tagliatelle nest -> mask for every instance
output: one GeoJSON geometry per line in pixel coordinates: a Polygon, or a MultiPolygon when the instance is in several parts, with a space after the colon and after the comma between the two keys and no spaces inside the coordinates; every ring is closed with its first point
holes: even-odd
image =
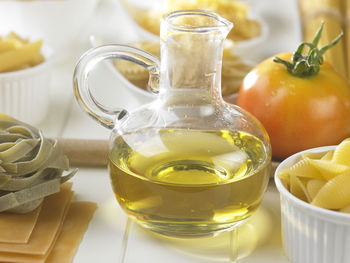
{"type": "Polygon", "coordinates": [[[9,211],[19,213],[25,213],[34,209],[40,205],[44,197],[60,191],[60,185],[72,177],[76,173],[76,169],[63,176],[63,171],[69,170],[69,161],[60,148],[56,140],[45,138],[40,130],[22,122],[14,120],[0,120],[0,212],[5,211],[9,211]]]}
{"type": "MultiPolygon", "coordinates": [[[[232,50],[233,46],[229,42],[225,42],[228,43],[224,48],[223,54],[222,69],[222,77],[221,81],[222,95],[227,96],[237,92],[243,79],[248,72],[252,69],[252,66],[246,63],[237,55],[233,54],[232,50]]],[[[149,72],[143,67],[131,62],[123,60],[116,60],[114,63],[118,71],[127,79],[132,83],[137,86],[143,89],[147,89],[147,87],[149,76],[149,72]]],[[[130,43],[129,45],[146,51],[160,58],[160,46],[159,42],[139,41],[141,42],[130,43]]]]}

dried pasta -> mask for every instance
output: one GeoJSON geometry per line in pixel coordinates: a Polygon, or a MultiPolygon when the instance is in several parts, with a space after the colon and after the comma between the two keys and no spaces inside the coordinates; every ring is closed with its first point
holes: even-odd
{"type": "Polygon", "coordinates": [[[314,167],[308,164],[310,159],[304,159],[299,162],[288,168],[288,173],[299,177],[305,177],[315,179],[321,179],[323,178],[319,170],[314,167]]]}
{"type": "Polygon", "coordinates": [[[71,178],[77,171],[76,169],[63,176],[63,172],[69,170],[69,161],[58,144],[57,140],[45,138],[40,130],[34,127],[16,120],[0,120],[0,212],[5,211],[20,213],[25,213],[33,210],[40,205],[44,197],[60,190],[60,185],[71,178]]]}
{"type": "Polygon", "coordinates": [[[296,175],[291,175],[290,178],[290,192],[294,195],[300,199],[305,201],[309,201],[310,199],[310,197],[305,186],[299,177],[295,176],[296,175]]]}
{"type": "Polygon", "coordinates": [[[0,38],[0,72],[8,72],[15,71],[32,67],[44,62],[45,59],[43,55],[41,54],[42,40],[39,40],[35,42],[30,42],[28,39],[22,38],[13,32],[11,32],[4,38],[0,38]]]}
{"type": "Polygon", "coordinates": [[[350,204],[350,193],[349,189],[350,185],[350,173],[345,173],[331,179],[322,187],[320,189],[317,194],[312,201],[311,204],[325,208],[330,209],[340,209],[350,204]]]}
{"type": "Polygon", "coordinates": [[[334,151],[323,152],[321,153],[308,153],[301,156],[300,160],[290,167],[280,171],[278,175],[285,187],[296,197],[313,205],[327,209],[329,209],[346,213],[350,213],[350,155],[350,137],[338,145],[334,151]]]}
{"type": "Polygon", "coordinates": [[[312,179],[307,182],[307,192],[308,192],[311,199],[315,199],[314,198],[322,187],[326,184],[326,181],[324,180],[316,179],[312,179]]]}
{"type": "Polygon", "coordinates": [[[333,157],[333,161],[336,163],[348,166],[350,166],[350,157],[349,159],[350,153],[350,139],[346,139],[340,144],[339,145],[335,151],[333,157]]]}
{"type": "Polygon", "coordinates": [[[332,162],[332,165],[329,165],[330,162],[325,160],[317,160],[309,159],[309,163],[319,171],[324,178],[324,179],[329,180],[341,174],[346,172],[350,172],[350,166],[347,166],[340,164],[332,162]]]}
{"type": "Polygon", "coordinates": [[[236,41],[240,41],[250,39],[259,36],[261,33],[261,26],[258,21],[249,17],[249,6],[245,3],[238,0],[215,0],[217,1],[209,0],[165,0],[163,6],[158,6],[158,8],[154,8],[149,10],[135,7],[131,5],[128,1],[122,0],[123,4],[137,24],[144,29],[158,36],[160,32],[160,18],[164,15],[173,11],[184,10],[192,10],[194,9],[209,10],[219,14],[236,25],[231,31],[228,36],[229,39],[236,41]]]}
{"type": "MultiPolygon", "coordinates": [[[[240,57],[232,53],[233,47],[233,42],[227,41],[223,50],[222,73],[221,85],[222,89],[221,92],[224,97],[237,92],[245,75],[252,69],[252,66],[244,62],[240,57]]],[[[149,74],[147,70],[141,66],[131,62],[123,60],[116,60],[114,63],[118,71],[127,79],[132,83],[137,86],[143,89],[146,89],[148,85],[149,74]]],[[[160,58],[160,46],[159,42],[139,41],[141,42],[130,43],[129,45],[133,46],[140,49],[144,50],[160,58]]]]}

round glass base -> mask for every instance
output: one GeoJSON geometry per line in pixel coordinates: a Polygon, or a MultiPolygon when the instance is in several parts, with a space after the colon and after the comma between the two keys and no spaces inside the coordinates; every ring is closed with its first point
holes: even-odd
{"type": "Polygon", "coordinates": [[[208,224],[195,222],[195,223],[190,222],[180,223],[163,223],[157,222],[141,221],[137,220],[137,223],[143,227],[154,232],[168,237],[181,238],[189,238],[208,237],[215,236],[223,232],[230,231],[235,228],[239,226],[245,222],[245,219],[237,222],[223,224],[221,223],[212,224],[214,223],[208,224]]]}

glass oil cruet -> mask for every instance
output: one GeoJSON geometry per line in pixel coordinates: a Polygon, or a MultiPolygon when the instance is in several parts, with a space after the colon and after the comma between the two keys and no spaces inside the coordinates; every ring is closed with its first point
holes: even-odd
{"type": "Polygon", "coordinates": [[[190,236],[206,236],[232,229],[240,224],[258,208],[268,183],[271,158],[271,151],[268,136],[261,124],[253,116],[236,106],[225,103],[221,97],[221,72],[223,43],[233,24],[213,12],[196,10],[172,12],[161,20],[161,62],[150,54],[138,49],[122,45],[107,45],[92,49],[83,55],[77,65],[74,75],[74,91],[78,102],[91,117],[104,126],[112,130],[109,145],[109,169],[112,188],[119,203],[128,216],[147,229],[166,235],[179,237],[190,236]],[[149,85],[150,91],[158,93],[156,100],[131,112],[119,108],[113,109],[101,105],[91,94],[88,83],[89,73],[95,65],[106,59],[124,59],[138,64],[144,67],[150,72],[149,85]]]}

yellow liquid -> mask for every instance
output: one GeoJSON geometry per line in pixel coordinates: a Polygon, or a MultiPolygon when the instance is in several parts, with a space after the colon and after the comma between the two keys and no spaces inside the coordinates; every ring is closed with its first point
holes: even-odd
{"type": "Polygon", "coordinates": [[[109,166],[111,181],[114,193],[121,206],[132,218],[145,227],[157,232],[174,236],[192,236],[208,235],[229,229],[237,225],[257,208],[265,192],[269,176],[270,156],[260,139],[244,132],[223,130],[219,131],[212,131],[173,129],[147,129],[135,134],[126,134],[116,138],[109,156],[109,166]]]}

